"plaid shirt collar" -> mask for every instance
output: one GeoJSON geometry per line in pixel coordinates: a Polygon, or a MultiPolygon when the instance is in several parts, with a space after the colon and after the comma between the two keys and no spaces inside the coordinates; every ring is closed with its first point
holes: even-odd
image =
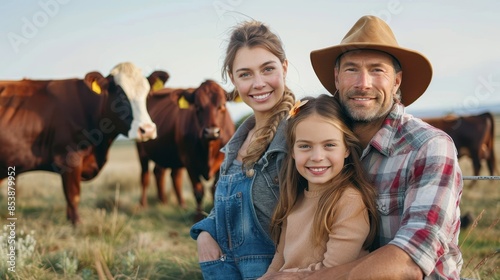
{"type": "Polygon", "coordinates": [[[370,148],[365,149],[361,158],[364,158],[370,151],[372,147],[377,150],[382,154],[387,157],[391,156],[395,149],[393,143],[402,121],[402,117],[405,112],[405,106],[399,103],[395,103],[393,107],[388,115],[384,121],[382,126],[380,130],[375,134],[368,145],[370,148]]]}

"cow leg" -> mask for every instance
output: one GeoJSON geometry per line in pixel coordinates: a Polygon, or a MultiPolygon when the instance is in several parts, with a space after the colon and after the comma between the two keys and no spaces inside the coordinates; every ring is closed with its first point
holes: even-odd
{"type": "Polygon", "coordinates": [[[220,171],[218,170],[215,174],[215,175],[212,187],[211,186],[212,197],[215,202],[215,197],[216,185],[220,175],[220,171]]]}
{"type": "Polygon", "coordinates": [[[65,196],[67,203],[67,209],[66,211],[67,219],[71,221],[75,227],[80,221],[78,213],[78,206],[80,199],[80,187],[81,167],[79,166],[61,174],[62,178],[63,188],[65,196]]]}
{"type": "Polygon", "coordinates": [[[488,159],[487,157],[487,162],[489,173],[490,171],[490,176],[495,176],[495,171],[496,173],[495,166],[494,158],[493,161],[491,155],[488,159]]]}
{"type": "Polygon", "coordinates": [[[488,155],[486,158],[487,163],[490,174],[490,176],[495,176],[495,174],[498,174],[497,166],[496,165],[495,152],[492,146],[490,146],[489,149],[488,155]]]}
{"type": "Polygon", "coordinates": [[[185,209],[186,207],[185,201],[184,201],[182,189],[183,185],[183,168],[172,168],[171,173],[171,175],[173,186],[178,203],[179,204],[181,208],[185,209]]]}
{"type": "Polygon", "coordinates": [[[141,168],[141,194],[140,205],[143,207],[147,207],[147,189],[149,185],[150,180],[149,167],[148,165],[150,160],[141,158],[140,160],[141,168]]]}
{"type": "Polygon", "coordinates": [[[160,200],[162,204],[167,204],[168,200],[167,202],[165,191],[165,178],[166,168],[161,167],[155,163],[154,172],[156,182],[158,199],[160,200]]]}
{"type": "Polygon", "coordinates": [[[198,221],[204,218],[205,216],[203,213],[202,205],[204,194],[204,187],[199,178],[199,177],[191,175],[192,173],[188,171],[190,178],[192,183],[194,196],[196,201],[196,211],[194,219],[196,221],[198,221]]]}
{"type": "MultiPolygon", "coordinates": [[[[474,176],[479,176],[480,171],[481,167],[481,162],[479,157],[477,156],[479,155],[472,155],[473,166],[474,176]]],[[[477,182],[477,180],[472,180],[468,187],[470,187],[474,186],[477,182]]]]}

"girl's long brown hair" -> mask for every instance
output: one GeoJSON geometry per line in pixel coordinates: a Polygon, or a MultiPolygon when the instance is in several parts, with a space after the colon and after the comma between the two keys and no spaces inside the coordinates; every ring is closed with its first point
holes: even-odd
{"type": "MultiPolygon", "coordinates": [[[[243,47],[253,48],[258,47],[264,48],[276,56],[283,63],[287,60],[282,43],[279,37],[269,29],[266,25],[261,22],[252,20],[244,22],[236,26],[233,30],[228,44],[225,58],[222,69],[223,80],[227,80],[227,75],[231,75],[233,68],[234,59],[238,50],[243,47]]],[[[243,167],[250,168],[256,163],[265,151],[274,137],[280,121],[284,119],[295,102],[295,97],[289,88],[285,86],[285,90],[281,99],[271,111],[272,115],[268,119],[264,127],[255,132],[255,140],[251,142],[247,150],[247,154],[243,159],[243,167]]],[[[233,100],[239,95],[236,89],[229,94],[229,100],[233,100]]]]}
{"type": "MultiPolygon", "coordinates": [[[[296,126],[303,120],[313,115],[323,118],[343,132],[345,144],[350,153],[341,172],[330,181],[330,185],[319,200],[318,207],[314,216],[312,236],[313,245],[319,246],[331,232],[331,226],[336,217],[337,209],[337,203],[346,188],[353,187],[359,191],[369,214],[370,231],[362,247],[368,249],[373,241],[377,232],[378,224],[378,216],[376,208],[376,190],[367,180],[360,159],[362,149],[358,139],[351,129],[348,120],[337,99],[329,95],[323,94],[316,98],[308,97],[301,100],[309,100],[307,104],[299,108],[298,113],[288,120],[286,131],[287,144],[290,150],[294,147],[296,126]]],[[[278,243],[283,223],[287,218],[296,202],[298,197],[308,186],[306,179],[300,175],[296,168],[292,153],[289,153],[284,161],[284,166],[281,170],[281,178],[280,197],[271,222],[271,234],[274,241],[278,243]]]]}

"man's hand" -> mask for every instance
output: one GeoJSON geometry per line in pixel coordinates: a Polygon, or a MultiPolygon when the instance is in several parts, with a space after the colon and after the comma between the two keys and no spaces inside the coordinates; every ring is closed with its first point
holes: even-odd
{"type": "Polygon", "coordinates": [[[258,279],[260,280],[299,280],[306,279],[310,274],[311,276],[312,272],[275,272],[271,273],[267,273],[262,277],[258,279]]]}

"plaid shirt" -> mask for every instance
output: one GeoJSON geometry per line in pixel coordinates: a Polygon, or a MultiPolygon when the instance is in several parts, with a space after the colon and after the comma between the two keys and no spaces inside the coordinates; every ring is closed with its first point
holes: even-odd
{"type": "Polygon", "coordinates": [[[424,279],[458,279],[463,262],[461,253],[458,247],[458,241],[460,226],[460,211],[459,207],[463,184],[454,144],[450,137],[443,132],[404,112],[404,105],[396,104],[386,119],[381,129],[377,132],[363,152],[362,161],[369,179],[378,189],[377,207],[381,218],[381,222],[376,246],[392,244],[406,251],[428,277],[424,279]]]}

